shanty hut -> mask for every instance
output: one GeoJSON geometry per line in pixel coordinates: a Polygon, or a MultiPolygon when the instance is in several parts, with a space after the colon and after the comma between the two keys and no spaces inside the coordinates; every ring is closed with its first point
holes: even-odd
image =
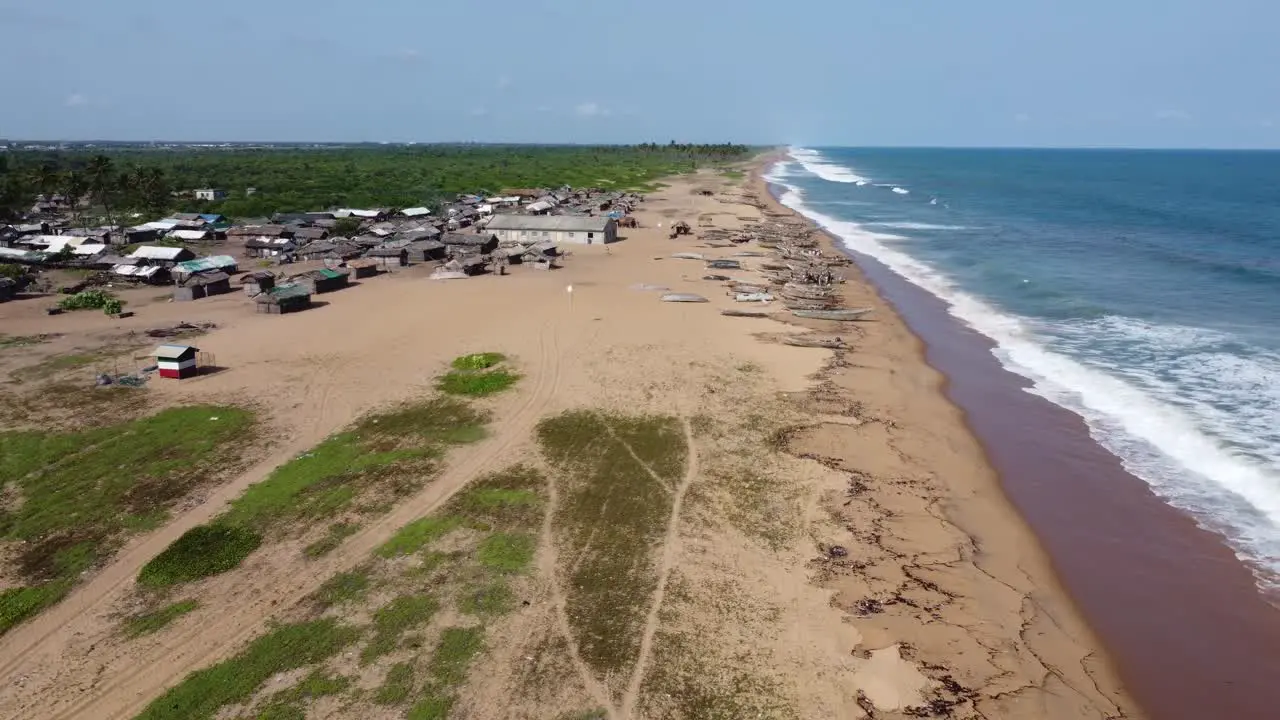
{"type": "Polygon", "coordinates": [[[273,273],[265,271],[256,271],[248,273],[241,277],[240,281],[244,289],[245,294],[250,297],[254,297],[275,287],[275,277],[273,273]]]}
{"type": "Polygon", "coordinates": [[[404,247],[377,247],[366,252],[365,257],[374,261],[377,268],[389,272],[401,267],[408,265],[409,251],[404,247]]]}
{"type": "Polygon", "coordinates": [[[403,248],[407,251],[407,260],[414,262],[425,262],[441,260],[447,256],[447,248],[443,243],[435,240],[419,240],[410,243],[403,248]]]}
{"type": "Polygon", "coordinates": [[[452,252],[458,252],[488,254],[493,252],[498,246],[499,240],[497,236],[491,233],[444,233],[439,240],[452,252]]]}
{"type": "Polygon", "coordinates": [[[318,294],[335,291],[348,287],[349,281],[349,276],[347,272],[329,268],[322,268],[294,277],[297,282],[309,286],[313,293],[318,294]]]}
{"type": "Polygon", "coordinates": [[[0,302],[4,302],[13,299],[17,293],[17,281],[8,277],[0,277],[0,302]]]}
{"type": "Polygon", "coordinates": [[[195,376],[198,372],[198,357],[199,349],[192,346],[176,344],[166,344],[157,347],[153,354],[157,361],[158,372],[160,376],[166,378],[181,379],[195,376]]]}
{"type": "Polygon", "coordinates": [[[299,283],[290,283],[277,286],[260,294],[255,298],[257,305],[257,312],[264,314],[284,314],[304,310],[311,307],[311,291],[307,286],[299,283]]]}
{"type": "Polygon", "coordinates": [[[372,258],[359,258],[347,262],[347,267],[351,269],[354,277],[358,279],[360,278],[373,277],[377,275],[380,267],[378,259],[372,258]]]}
{"type": "Polygon", "coordinates": [[[207,272],[184,277],[175,287],[172,298],[176,301],[190,301],[210,296],[231,293],[230,276],[222,272],[207,272]]]}
{"type": "Polygon", "coordinates": [[[306,242],[325,239],[329,236],[329,231],[321,227],[299,227],[294,230],[293,237],[301,242],[306,242]]]}
{"type": "Polygon", "coordinates": [[[231,256],[225,255],[219,255],[199,258],[178,263],[174,266],[172,271],[175,278],[180,279],[196,274],[214,272],[234,273],[237,269],[237,260],[231,256]]]}

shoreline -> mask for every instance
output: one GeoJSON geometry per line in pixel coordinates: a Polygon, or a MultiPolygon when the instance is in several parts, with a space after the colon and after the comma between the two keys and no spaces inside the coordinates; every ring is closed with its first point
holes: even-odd
{"type": "MultiPolygon", "coordinates": [[[[1006,493],[997,468],[980,437],[968,420],[966,410],[951,397],[951,377],[930,362],[930,342],[918,334],[881,286],[868,275],[857,256],[841,273],[846,280],[845,299],[858,298],[848,305],[875,307],[875,329],[887,328],[898,353],[888,372],[917,393],[933,397],[914,410],[897,407],[889,409],[889,421],[904,424],[922,421],[922,413],[931,415],[925,441],[940,439],[934,433],[942,433],[968,465],[963,482],[949,482],[939,502],[940,516],[968,536],[973,566],[986,579],[1022,594],[1022,602],[1035,606],[1061,636],[1038,626],[1036,633],[1027,632],[1038,624],[1021,608],[1023,626],[1016,634],[1032,660],[1022,657],[1021,670],[1036,665],[1049,676],[1073,662],[1079,670],[1070,677],[1056,676],[1070,688],[1072,680],[1089,684],[1088,688],[1075,687],[1077,705],[1054,703],[1061,699],[1040,682],[1037,691],[1027,692],[1029,704],[1017,704],[1004,708],[1012,716],[1094,717],[1144,717],[1141,709],[1131,698],[1100,637],[1088,626],[1066,587],[1060,581],[1051,555],[1043,549],[1033,529],[1006,493]],[[1091,704],[1088,699],[1089,690],[1096,694],[1091,704]]],[[[764,173],[780,156],[775,152],[754,161],[747,185],[774,214],[795,218],[818,231],[822,251],[851,257],[834,236],[775,197],[764,173]]],[[[855,378],[826,375],[822,381],[835,384],[855,398],[868,389],[855,378]]],[[[934,464],[930,471],[952,472],[954,468],[934,464]]],[[[890,388],[888,403],[900,403],[890,388]]],[[[928,456],[928,449],[921,448],[918,458],[928,456]]],[[[982,598],[982,589],[973,594],[982,598]]]]}
{"type": "Polygon", "coordinates": [[[1025,390],[1029,382],[1005,369],[991,353],[992,341],[951,318],[944,302],[899,277],[875,259],[848,250],[824,231],[839,252],[854,259],[863,276],[921,340],[924,360],[945,378],[939,390],[963,412],[963,421],[983,447],[1005,497],[1038,540],[1060,586],[1110,655],[1116,670],[1147,714],[1158,718],[1263,717],[1280,698],[1272,680],[1280,670],[1280,616],[1257,589],[1253,575],[1220,538],[1156,496],[1147,484],[1128,473],[1117,459],[1094,441],[1081,418],[1025,390]]]}

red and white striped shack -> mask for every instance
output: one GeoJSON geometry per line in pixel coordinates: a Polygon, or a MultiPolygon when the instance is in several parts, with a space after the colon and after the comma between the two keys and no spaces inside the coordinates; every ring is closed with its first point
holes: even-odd
{"type": "Polygon", "coordinates": [[[176,344],[166,344],[158,347],[153,354],[156,358],[160,377],[180,379],[195,376],[198,370],[197,360],[198,348],[191,346],[176,344]]]}

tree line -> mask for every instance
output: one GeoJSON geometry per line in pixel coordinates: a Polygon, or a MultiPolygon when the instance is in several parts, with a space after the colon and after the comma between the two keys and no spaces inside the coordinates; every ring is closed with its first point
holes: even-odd
{"type": "Polygon", "coordinates": [[[0,154],[0,219],[10,221],[22,217],[40,195],[87,199],[93,208],[85,213],[73,202],[77,217],[91,213],[111,224],[135,213],[157,216],[172,212],[213,212],[239,218],[339,207],[435,207],[462,192],[496,193],[505,188],[576,186],[643,190],[657,178],[706,166],[747,159],[753,149],[736,144],[684,144],[673,142],[624,146],[522,146],[446,145],[303,149],[203,149],[165,150],[122,148],[103,151],[25,151],[0,154]],[[213,202],[194,199],[188,191],[198,188],[217,188],[227,191],[227,198],[213,202]]]}

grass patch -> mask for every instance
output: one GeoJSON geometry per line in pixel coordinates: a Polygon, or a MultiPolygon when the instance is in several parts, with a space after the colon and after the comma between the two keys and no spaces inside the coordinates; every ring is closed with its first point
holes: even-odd
{"type": "Polygon", "coordinates": [[[457,370],[468,371],[487,370],[505,361],[507,357],[501,353],[491,352],[486,352],[462,356],[452,361],[451,367],[457,370]]]}
{"type": "Polygon", "coordinates": [[[517,465],[479,478],[451,500],[449,506],[449,514],[465,518],[473,524],[490,527],[513,528],[531,528],[541,522],[543,501],[539,493],[544,489],[546,480],[538,471],[527,466],[517,465]]]}
{"type": "Polygon", "coordinates": [[[28,336],[15,336],[0,334],[0,349],[7,349],[32,346],[46,342],[51,338],[57,336],[44,334],[28,336]]]}
{"type": "Polygon", "coordinates": [[[150,561],[139,571],[138,580],[139,584],[150,587],[164,587],[209,577],[225,572],[237,566],[261,544],[263,537],[250,529],[215,523],[192,528],[150,561]]]}
{"type": "Polygon", "coordinates": [[[578,410],[541,421],[537,432],[544,455],[558,471],[563,487],[562,500],[554,518],[561,546],[560,556],[568,571],[566,610],[583,659],[602,677],[624,677],[639,649],[640,636],[648,600],[657,582],[653,551],[663,535],[673,502],[670,491],[681,479],[688,450],[679,420],[669,417],[625,417],[578,410]],[[659,484],[636,458],[640,458],[666,485],[659,484]]]}
{"type": "Polygon", "coordinates": [[[461,402],[446,398],[434,398],[426,402],[367,417],[350,428],[327,439],[314,449],[277,468],[267,479],[248,488],[242,496],[234,501],[226,519],[229,524],[265,528],[283,519],[327,517],[347,508],[360,492],[378,485],[396,495],[406,494],[420,486],[417,482],[405,486],[395,482],[397,475],[408,474],[425,475],[435,470],[435,462],[449,446],[474,441],[483,437],[484,415],[461,402]]]}
{"type": "MultiPolygon", "coordinates": [[[[243,456],[238,444],[252,431],[253,419],[249,412],[231,407],[199,406],[171,409],[134,421],[77,432],[0,432],[0,477],[10,481],[3,487],[17,499],[0,510],[0,540],[23,543],[16,565],[26,587],[0,593],[0,632],[60,599],[82,573],[109,557],[124,536],[150,528],[164,519],[168,508],[243,456]]],[[[104,395],[118,394],[110,389],[104,395]]]]}
{"type": "Polygon", "coordinates": [[[128,638],[135,638],[154,633],[162,629],[180,617],[195,610],[199,604],[195,599],[176,602],[157,610],[141,614],[127,619],[124,624],[123,631],[128,638]]]}
{"type": "Polygon", "coordinates": [[[457,689],[463,684],[472,661],[484,648],[484,629],[479,627],[465,628],[446,628],[428,664],[429,679],[423,696],[410,710],[408,716],[409,720],[434,720],[447,718],[456,698],[457,689]]]}
{"type": "Polygon", "coordinates": [[[390,668],[381,686],[374,691],[373,702],[383,705],[395,705],[400,704],[408,700],[413,690],[414,672],[412,665],[408,663],[397,663],[390,668]]]}
{"type": "Polygon", "coordinates": [[[494,581],[477,587],[464,588],[460,593],[457,602],[458,608],[461,612],[477,616],[488,617],[501,615],[511,611],[515,605],[515,597],[509,586],[501,580],[494,581]]]}
{"type": "Polygon", "coordinates": [[[517,572],[525,568],[533,558],[536,548],[536,541],[533,536],[526,534],[495,533],[482,541],[477,552],[477,558],[484,567],[506,573],[517,572]]]}
{"type": "Polygon", "coordinates": [[[737,170],[724,169],[726,170],[721,170],[721,175],[728,179],[735,180],[742,180],[745,176],[745,172],[737,170]]]}
{"type": "Polygon", "coordinates": [[[253,717],[257,720],[306,720],[306,703],[317,698],[343,693],[351,684],[351,679],[340,675],[332,675],[317,669],[304,678],[297,685],[271,695],[256,711],[253,717]]]}
{"type": "Polygon", "coordinates": [[[438,390],[451,395],[461,395],[479,397],[495,394],[511,387],[520,379],[519,375],[503,369],[494,369],[482,371],[467,371],[453,370],[442,377],[437,384],[438,390]]]}
{"type": "Polygon", "coordinates": [[[443,698],[430,695],[413,705],[407,716],[407,720],[445,720],[452,708],[454,700],[450,698],[443,698]]]}
{"type": "Polygon", "coordinates": [[[103,359],[104,355],[96,354],[68,354],[49,358],[36,364],[23,367],[10,373],[14,380],[24,382],[40,380],[65,371],[82,368],[103,359]]]}
{"type": "MultiPolygon", "coordinates": [[[[438,460],[450,446],[483,438],[486,416],[461,401],[439,397],[366,417],[344,431],[325,440],[319,446],[275,469],[266,479],[249,487],[211,527],[223,528],[241,538],[280,532],[289,521],[312,521],[352,510],[356,500],[370,495],[390,501],[414,492],[438,469],[438,460]]],[[[202,561],[172,546],[151,562],[175,553],[192,569],[183,574],[174,563],[168,563],[167,584],[232,570],[249,553],[230,552],[202,561]]],[[[311,556],[321,555],[337,546],[351,529],[340,524],[330,527],[330,534],[308,549],[311,556]]],[[[247,547],[247,541],[234,544],[235,548],[247,547]]]]}
{"type": "Polygon", "coordinates": [[[462,524],[461,518],[449,516],[439,517],[431,516],[414,521],[404,526],[391,538],[376,550],[377,554],[384,558],[389,558],[411,554],[421,550],[429,543],[462,524]]]}
{"type": "Polygon", "coordinates": [[[314,559],[324,556],[335,549],[348,537],[358,531],[360,525],[353,523],[335,523],[329,527],[327,534],[319,540],[307,546],[303,552],[306,557],[314,559]]]}
{"type": "Polygon", "coordinates": [[[373,620],[375,633],[361,653],[361,660],[367,663],[394,650],[404,632],[412,627],[426,623],[439,608],[439,604],[433,597],[425,595],[405,595],[396,598],[375,612],[373,620]]]}
{"type": "Polygon", "coordinates": [[[338,574],[326,581],[313,594],[311,598],[318,610],[323,611],[335,606],[360,600],[366,595],[370,585],[370,580],[367,573],[363,571],[351,571],[338,574]]]}
{"type": "Polygon", "coordinates": [[[254,640],[245,650],[235,656],[209,668],[192,673],[179,684],[154,701],[138,716],[136,720],[208,720],[214,718],[222,707],[249,700],[273,675],[326,660],[354,642],[358,635],[358,630],[340,625],[333,618],[281,626],[254,640]]]}

